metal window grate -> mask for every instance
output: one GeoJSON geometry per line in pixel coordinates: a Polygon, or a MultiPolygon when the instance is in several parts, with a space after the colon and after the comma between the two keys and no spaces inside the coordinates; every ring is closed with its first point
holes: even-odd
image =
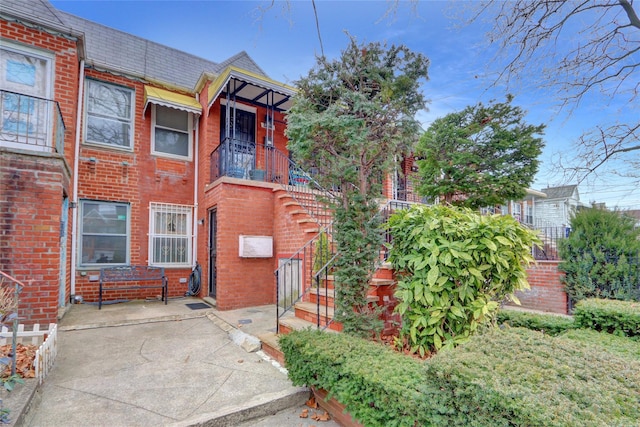
{"type": "Polygon", "coordinates": [[[193,205],[180,205],[160,203],[150,203],[150,217],[149,250],[152,265],[171,266],[190,266],[192,262],[192,229],[193,205]]]}

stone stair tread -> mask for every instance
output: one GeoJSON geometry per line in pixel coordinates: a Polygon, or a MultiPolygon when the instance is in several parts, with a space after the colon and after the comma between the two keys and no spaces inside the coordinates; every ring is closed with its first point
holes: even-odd
{"type": "MultiPolygon", "coordinates": [[[[280,324],[285,326],[293,330],[302,330],[310,328],[313,329],[317,329],[316,324],[296,317],[285,318],[280,320],[280,324]]],[[[328,328],[320,328],[321,330],[332,333],[339,333],[332,329],[328,328]]]]}
{"type": "Polygon", "coordinates": [[[315,288],[311,288],[309,292],[312,294],[318,295],[323,296],[321,297],[327,296],[330,298],[335,298],[335,289],[329,288],[330,289],[324,288],[319,288],[321,289],[315,288]]]}
{"type": "Polygon", "coordinates": [[[265,332],[267,333],[260,334],[257,338],[262,342],[266,344],[275,349],[279,349],[279,335],[274,332],[265,332]]]}
{"type": "Polygon", "coordinates": [[[391,279],[376,278],[372,278],[370,284],[376,286],[378,286],[391,285],[395,283],[395,280],[391,279]]]}
{"type": "MultiPolygon", "coordinates": [[[[315,314],[317,314],[317,304],[310,302],[299,302],[295,304],[295,308],[304,311],[315,314]]],[[[321,305],[320,309],[320,313],[323,317],[326,313],[329,318],[334,318],[334,309],[331,307],[325,307],[321,305]]]]}

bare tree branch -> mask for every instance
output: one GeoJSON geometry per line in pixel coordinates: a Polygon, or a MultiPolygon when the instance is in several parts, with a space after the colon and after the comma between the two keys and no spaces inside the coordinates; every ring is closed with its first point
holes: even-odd
{"type": "MultiPolygon", "coordinates": [[[[571,1],[549,0],[517,0],[506,2],[490,0],[480,3],[469,19],[474,22],[489,14],[493,22],[493,28],[489,34],[489,41],[498,43],[499,53],[495,60],[499,70],[494,86],[506,82],[507,86],[520,82],[531,82],[556,94],[561,108],[567,108],[570,115],[575,113],[577,107],[595,94],[622,105],[628,111],[634,108],[640,87],[640,19],[631,0],[591,0],[571,1]]],[[[602,169],[612,161],[638,162],[640,120],[632,122],[599,123],[592,131],[584,133],[575,144],[575,154],[567,164],[567,156],[559,161],[569,176],[580,181],[602,169]]],[[[636,168],[635,176],[640,177],[640,172],[636,168]]]]}

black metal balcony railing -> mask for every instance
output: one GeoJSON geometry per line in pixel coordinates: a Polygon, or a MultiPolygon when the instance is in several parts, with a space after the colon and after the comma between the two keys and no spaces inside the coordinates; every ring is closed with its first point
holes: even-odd
{"type": "Polygon", "coordinates": [[[294,189],[290,194],[312,218],[325,228],[332,221],[327,202],[335,198],[334,194],[326,190],[316,182],[312,175],[298,166],[283,153],[273,146],[227,138],[210,154],[210,183],[224,176],[242,179],[275,183],[294,189]]]}
{"type": "Polygon", "coordinates": [[[57,101],[6,91],[0,89],[0,141],[2,146],[48,152],[64,153],[64,141],[65,127],[59,105],[57,101]]]}

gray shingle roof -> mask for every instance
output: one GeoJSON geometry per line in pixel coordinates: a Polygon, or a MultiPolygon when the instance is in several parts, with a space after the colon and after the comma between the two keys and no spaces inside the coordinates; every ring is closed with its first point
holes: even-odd
{"type": "Polygon", "coordinates": [[[2,0],[2,11],[8,10],[18,16],[43,25],[54,23],[84,34],[86,63],[101,69],[110,70],[148,80],[155,81],[193,91],[202,73],[218,74],[228,66],[233,65],[266,77],[266,73],[243,51],[220,63],[213,62],[185,52],[108,27],[56,9],[46,0],[2,0]]]}
{"type": "Polygon", "coordinates": [[[541,190],[543,193],[547,194],[547,199],[555,199],[570,198],[574,193],[577,189],[577,185],[565,185],[567,186],[562,186],[546,188],[541,190]]]}
{"type": "Polygon", "coordinates": [[[63,25],[64,23],[59,16],[59,12],[48,1],[42,0],[2,0],[0,6],[0,11],[14,16],[29,20],[35,23],[45,24],[50,23],[57,25],[63,25]]]}

